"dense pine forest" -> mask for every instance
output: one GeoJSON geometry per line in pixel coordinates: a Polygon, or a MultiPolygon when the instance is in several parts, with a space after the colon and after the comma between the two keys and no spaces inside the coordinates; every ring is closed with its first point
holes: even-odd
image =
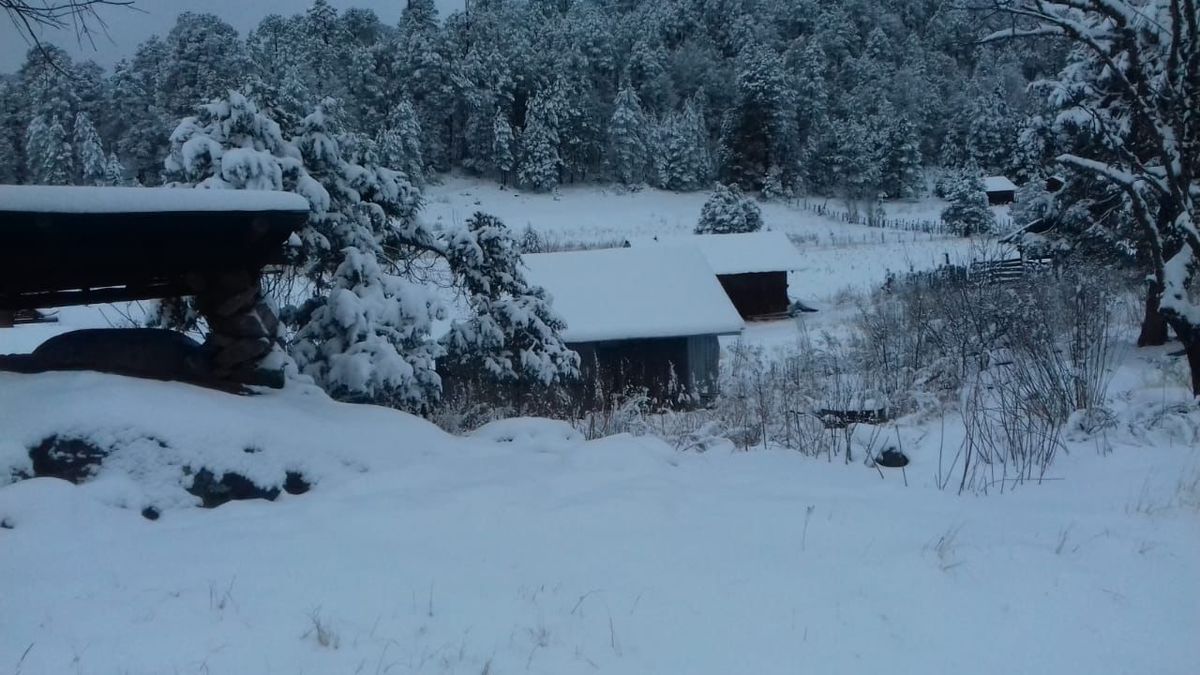
{"type": "Polygon", "coordinates": [[[300,134],[301,121],[321,103],[359,155],[405,173],[414,184],[456,169],[532,190],[551,190],[559,184],[594,181],[689,191],[724,182],[773,196],[817,194],[855,198],[905,198],[923,192],[922,167],[976,167],[1023,181],[1043,171],[1047,149],[1045,98],[1031,86],[1061,70],[1067,50],[1061,41],[981,43],[981,38],[1005,25],[1007,18],[936,0],[477,0],[465,11],[440,18],[431,0],[411,0],[398,25],[384,25],[370,9],[338,10],[318,0],[301,16],[268,16],[244,37],[214,14],[184,13],[167,35],[151,37],[109,71],[91,62],[73,62],[63,50],[47,45],[30,50],[25,64],[0,85],[0,183],[161,185],[172,131],[201,104],[238,90],[280,126],[284,139],[300,134]]]}

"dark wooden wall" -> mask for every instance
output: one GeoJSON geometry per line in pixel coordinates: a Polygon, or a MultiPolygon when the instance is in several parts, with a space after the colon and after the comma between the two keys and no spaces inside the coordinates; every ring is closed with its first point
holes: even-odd
{"type": "Polygon", "coordinates": [[[753,273],[718,276],[719,281],[732,302],[743,318],[751,318],[787,312],[789,305],[787,272],[777,272],[753,273]]]}
{"type": "Polygon", "coordinates": [[[687,393],[702,401],[716,395],[720,350],[718,338],[714,335],[581,343],[567,345],[580,354],[583,374],[582,386],[592,390],[584,393],[593,395],[597,379],[601,382],[603,393],[608,396],[634,389],[644,389],[659,402],[687,406],[687,393]]]}

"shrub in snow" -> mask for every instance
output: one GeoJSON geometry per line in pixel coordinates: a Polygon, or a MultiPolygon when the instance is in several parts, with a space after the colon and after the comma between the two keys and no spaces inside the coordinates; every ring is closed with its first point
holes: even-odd
{"type": "Polygon", "coordinates": [[[703,207],[698,225],[695,229],[695,234],[716,234],[756,232],[762,229],[761,210],[753,201],[743,195],[736,186],[718,185],[703,207]]]}
{"type": "Polygon", "coordinates": [[[995,224],[994,217],[989,208],[982,181],[975,172],[968,172],[947,185],[946,198],[950,203],[942,212],[941,217],[945,224],[954,232],[960,236],[973,236],[990,232],[995,224]]]}

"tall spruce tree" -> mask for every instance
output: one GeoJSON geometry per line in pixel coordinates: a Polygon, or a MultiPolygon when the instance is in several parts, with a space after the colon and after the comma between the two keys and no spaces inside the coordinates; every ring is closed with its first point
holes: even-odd
{"type": "Polygon", "coordinates": [[[632,187],[641,185],[645,180],[647,161],[646,151],[647,145],[647,124],[637,94],[632,87],[627,85],[620,90],[614,103],[614,110],[608,126],[608,164],[614,178],[623,185],[632,187]]]}

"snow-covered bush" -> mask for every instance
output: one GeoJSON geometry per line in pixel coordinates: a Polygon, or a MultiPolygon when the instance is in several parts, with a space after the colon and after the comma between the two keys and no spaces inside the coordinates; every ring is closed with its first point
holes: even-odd
{"type": "Polygon", "coordinates": [[[718,185],[702,208],[700,219],[695,229],[695,234],[718,234],[755,232],[761,230],[763,222],[760,208],[750,199],[743,195],[736,186],[718,185]]]}
{"type": "Polygon", "coordinates": [[[941,214],[942,219],[951,230],[961,236],[971,236],[985,234],[991,231],[995,225],[995,219],[988,206],[987,198],[982,181],[976,172],[968,172],[948,184],[945,197],[950,203],[941,214]]]}

